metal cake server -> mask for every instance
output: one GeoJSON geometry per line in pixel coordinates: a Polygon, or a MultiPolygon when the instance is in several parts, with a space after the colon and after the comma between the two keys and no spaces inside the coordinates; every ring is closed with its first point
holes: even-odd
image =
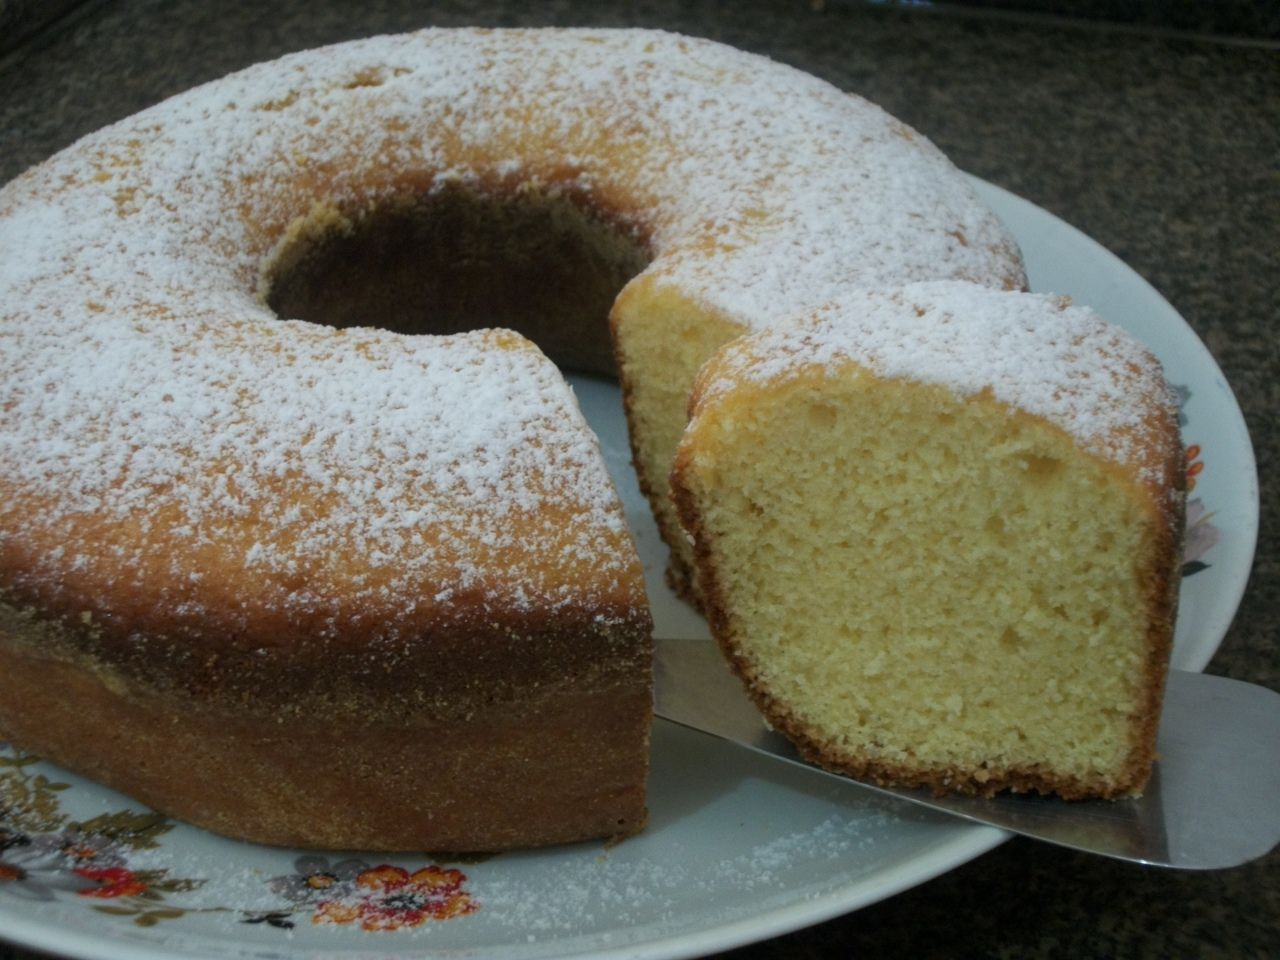
{"type": "Polygon", "coordinates": [[[1253,684],[1210,675],[1173,670],[1169,677],[1158,741],[1158,762],[1142,799],[1070,802],[1033,795],[1003,794],[990,799],[955,796],[936,797],[926,790],[883,788],[823,771],[803,761],[788,739],[768,728],[711,641],[658,639],[656,644],[655,711],[658,716],[879,794],[961,818],[1085,852],[1143,864],[1184,869],[1216,869],[1234,866],[1264,855],[1280,841],[1280,694],[1253,684]]]}

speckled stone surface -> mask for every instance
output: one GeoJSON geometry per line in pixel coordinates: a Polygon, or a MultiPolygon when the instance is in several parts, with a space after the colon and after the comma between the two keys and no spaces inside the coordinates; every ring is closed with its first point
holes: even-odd
{"type": "MultiPolygon", "coordinates": [[[[259,59],[340,39],[425,25],[645,25],[708,36],[794,64],[877,101],[937,142],[960,166],[1057,214],[1110,248],[1161,291],[1203,338],[1234,388],[1252,433],[1261,481],[1262,522],[1255,570],[1236,620],[1209,670],[1280,689],[1280,352],[1280,168],[1280,62],[1276,48],[1067,23],[891,9],[857,3],[644,3],[377,2],[355,5],[328,0],[206,3],[141,1],[90,4],[0,61],[0,182],[81,135],[171,94],[259,59]]],[[[1208,874],[1171,873],[1108,862],[1014,840],[947,875],[859,912],[727,954],[739,960],[817,957],[1280,957],[1280,852],[1233,871],[1208,874]]],[[[34,954],[0,945],[0,960],[26,960],[34,954]]]]}

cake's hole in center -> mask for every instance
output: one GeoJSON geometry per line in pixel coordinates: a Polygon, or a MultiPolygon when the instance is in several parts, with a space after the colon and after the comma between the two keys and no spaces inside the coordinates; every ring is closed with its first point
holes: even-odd
{"type": "Polygon", "coordinates": [[[322,204],[291,228],[290,238],[266,274],[266,301],[278,316],[340,327],[378,327],[408,334],[447,334],[485,327],[507,327],[528,336],[563,368],[606,374],[614,373],[607,316],[617,294],[650,260],[646,238],[578,198],[523,189],[503,198],[452,187],[429,196],[391,201],[354,219],[322,204]]]}

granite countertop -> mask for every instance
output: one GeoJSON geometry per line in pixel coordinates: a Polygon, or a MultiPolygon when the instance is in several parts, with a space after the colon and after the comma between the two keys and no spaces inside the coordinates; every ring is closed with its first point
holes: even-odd
{"type": "MultiPolygon", "coordinates": [[[[331,0],[277,0],[273,3],[139,0],[85,3],[0,58],[0,183],[85,133],[174,93],[257,60],[339,39],[426,25],[652,25],[717,39],[800,67],[878,102],[931,138],[963,168],[1057,214],[1116,253],[1166,297],[1206,343],[1235,391],[1252,434],[1260,478],[1262,521],[1254,572],[1237,616],[1209,670],[1280,689],[1280,424],[1280,265],[1276,258],[1280,208],[1280,72],[1275,42],[1038,18],[971,10],[901,8],[853,2],[727,4],[652,0],[638,5],[559,1],[537,5],[487,0],[427,4],[393,0],[351,6],[331,0]]],[[[1168,957],[1264,957],[1280,955],[1280,852],[1235,870],[1205,874],[1168,872],[1115,863],[1016,839],[948,874],[858,912],[726,954],[738,960],[811,956],[1168,957]]],[[[34,956],[0,944],[0,960],[34,956]]]]}

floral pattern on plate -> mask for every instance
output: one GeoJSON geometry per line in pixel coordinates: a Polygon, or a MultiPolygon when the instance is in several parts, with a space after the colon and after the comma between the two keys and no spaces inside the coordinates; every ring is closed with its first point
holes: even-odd
{"type": "Polygon", "coordinates": [[[278,909],[252,910],[228,906],[190,908],[171,901],[171,896],[199,889],[204,879],[174,876],[170,869],[143,868],[134,862],[140,853],[157,848],[175,823],[158,813],[120,810],[77,821],[63,810],[60,795],[71,786],[35,770],[41,759],[0,741],[0,895],[39,900],[82,898],[96,910],[147,927],[195,912],[240,912],[243,922],[291,930],[299,913],[317,925],[353,925],[371,933],[411,928],[476,912],[479,904],[466,889],[467,876],[459,870],[430,864],[413,871],[389,864],[373,865],[352,858],[331,865],[325,857],[307,855],[295,860],[295,873],[266,880],[265,892],[288,904],[278,909]]]}
{"type": "MultiPolygon", "coordinates": [[[[1187,502],[1181,574],[1184,578],[1208,569],[1210,565],[1202,560],[1220,540],[1221,532],[1212,522],[1214,514],[1207,510],[1202,500],[1190,495],[1195,491],[1198,479],[1205,469],[1202,446],[1198,442],[1186,446],[1186,490],[1189,498],[1187,502]]],[[[1179,425],[1185,427],[1187,423],[1185,412],[1185,407],[1191,396],[1191,390],[1185,386],[1179,386],[1174,388],[1179,400],[1179,425]]]]}
{"type": "Polygon", "coordinates": [[[130,865],[135,853],[157,847],[174,824],[155,812],[116,811],[77,822],[61,809],[60,794],[70,786],[33,770],[41,759],[0,742],[0,891],[14,896],[46,901],[63,896],[85,898],[100,912],[129,918],[142,927],[182,916],[187,912],[168,903],[167,896],[197,889],[204,881],[173,876],[168,869],[139,869],[130,865]],[[103,905],[104,900],[120,902],[103,905]]]}
{"type": "MultiPolygon", "coordinates": [[[[416,927],[430,921],[444,920],[474,912],[479,905],[465,888],[466,876],[461,871],[432,864],[411,872],[404,868],[386,864],[371,866],[362,860],[350,859],[331,865],[326,857],[305,855],[295,861],[295,873],[274,878],[267,884],[271,890],[309,913],[313,924],[356,924],[365,931],[385,931],[416,927]]],[[[268,914],[247,917],[245,923],[265,922],[273,926],[293,927],[291,913],[275,911],[268,914]]]]}

